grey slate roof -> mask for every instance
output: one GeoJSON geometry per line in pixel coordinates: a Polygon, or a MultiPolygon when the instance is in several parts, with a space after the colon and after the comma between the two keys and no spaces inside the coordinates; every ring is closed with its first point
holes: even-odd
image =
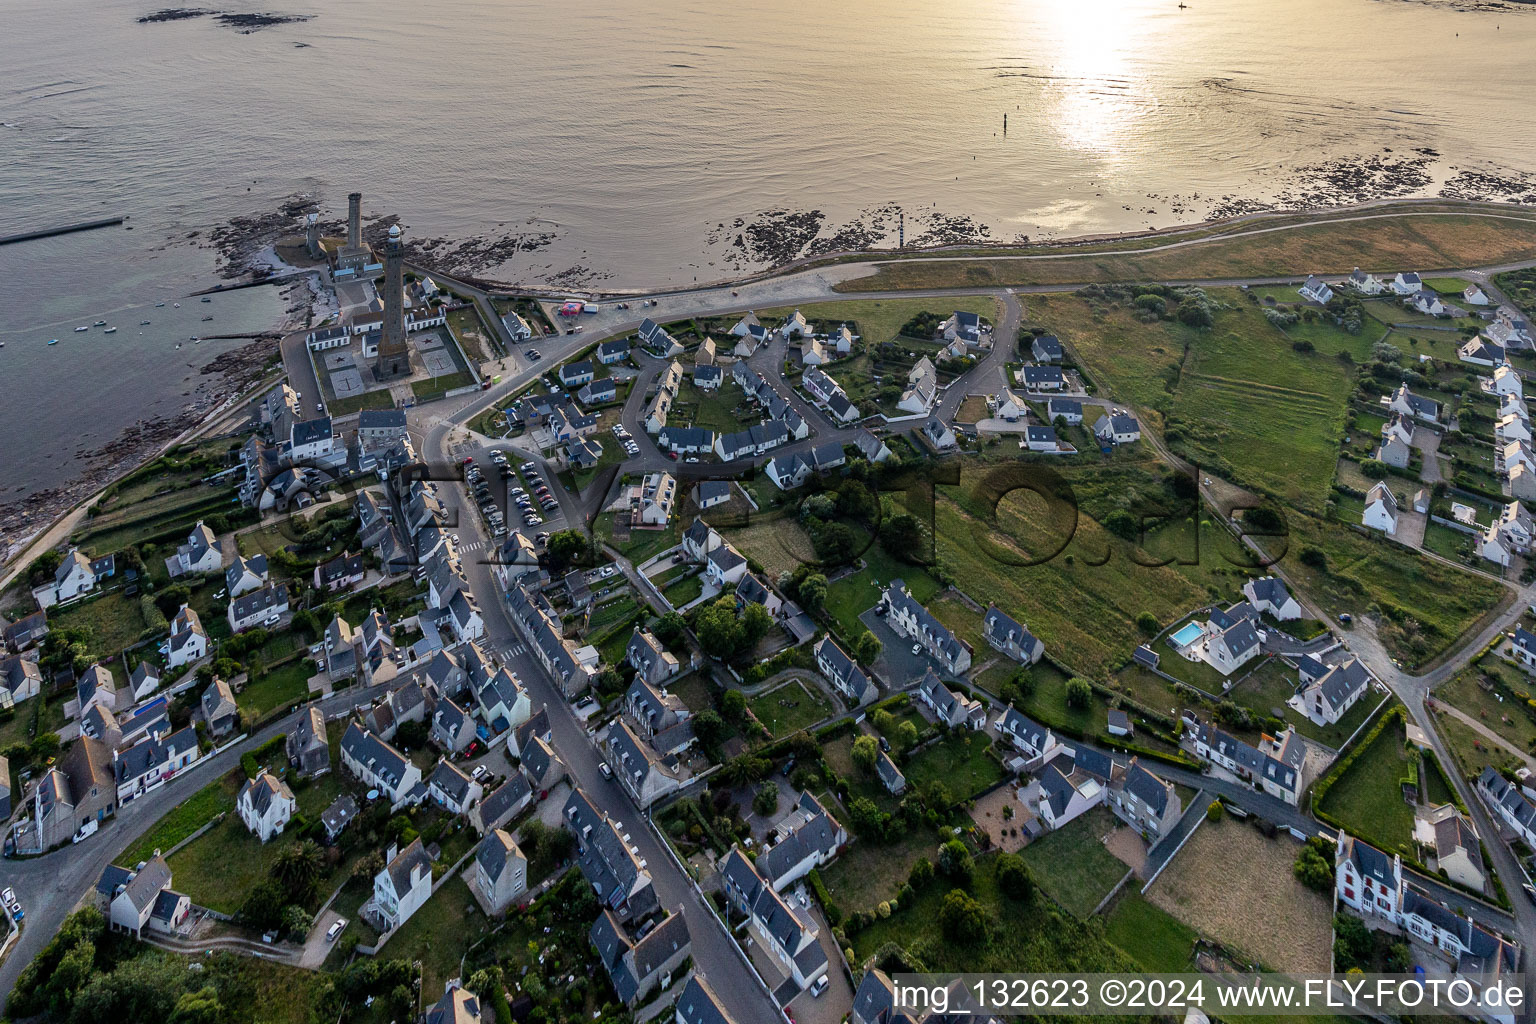
{"type": "Polygon", "coordinates": [[[696,974],[688,982],[678,1000],[676,1006],[677,1024],[738,1024],[735,1018],[728,1013],[712,988],[700,975],[696,974]]]}
{"type": "Polygon", "coordinates": [[[518,859],[526,859],[519,847],[509,834],[498,828],[488,832],[477,848],[475,856],[478,864],[493,883],[497,881],[508,864],[518,859]]]}

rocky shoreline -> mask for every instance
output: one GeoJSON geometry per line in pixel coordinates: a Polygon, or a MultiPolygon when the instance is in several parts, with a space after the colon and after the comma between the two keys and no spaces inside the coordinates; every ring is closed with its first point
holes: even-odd
{"type": "Polygon", "coordinates": [[[136,21],[141,24],[159,24],[203,18],[210,18],[222,26],[233,29],[242,34],[250,34],[264,28],[286,24],[307,22],[316,16],[308,14],[247,13],[233,13],[201,8],[167,8],[141,16],[136,21]]]}

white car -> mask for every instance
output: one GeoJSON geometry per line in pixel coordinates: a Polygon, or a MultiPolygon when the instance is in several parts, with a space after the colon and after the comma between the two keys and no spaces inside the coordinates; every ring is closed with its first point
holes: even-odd
{"type": "Polygon", "coordinates": [[[471,776],[474,781],[479,781],[484,778],[489,774],[489,768],[484,764],[479,764],[472,771],[471,776]]]}
{"type": "Polygon", "coordinates": [[[610,577],[616,573],[616,567],[610,564],[602,567],[601,572],[601,577],[610,577]]]}
{"type": "Polygon", "coordinates": [[[922,654],[922,645],[919,643],[914,643],[911,648],[911,653],[916,656],[922,654]]]}
{"type": "Polygon", "coordinates": [[[347,919],[341,917],[331,925],[326,934],[326,942],[333,942],[348,923],[347,919]]]}

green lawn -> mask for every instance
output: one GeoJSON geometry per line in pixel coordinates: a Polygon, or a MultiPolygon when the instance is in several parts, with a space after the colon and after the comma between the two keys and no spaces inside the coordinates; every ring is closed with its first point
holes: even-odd
{"type": "Polygon", "coordinates": [[[1505,662],[1495,655],[1487,655],[1434,691],[1434,697],[1449,704],[1507,740],[1514,749],[1524,751],[1536,750],[1536,724],[1522,706],[1516,691],[1530,693],[1536,683],[1520,669],[1505,662]]]}
{"type": "Polygon", "coordinates": [[[1386,850],[1393,850],[1412,841],[1413,809],[1402,799],[1400,781],[1407,772],[1408,762],[1404,750],[1405,734],[1400,722],[1393,720],[1359,756],[1323,796],[1319,809],[1338,819],[1349,831],[1386,850]]]}
{"type": "Polygon", "coordinates": [[[662,592],[664,597],[675,607],[682,607],[700,596],[703,588],[702,577],[701,573],[684,578],[679,578],[667,586],[662,592]]]}
{"type": "Polygon", "coordinates": [[[235,800],[233,795],[222,780],[208,785],[180,804],[173,808],[116,859],[117,863],[130,868],[153,855],[154,850],[167,851],[222,812],[233,812],[235,800]]]}
{"type": "Polygon", "coordinates": [[[1193,971],[1193,948],[1199,934],[1133,890],[1127,890],[1119,897],[1105,919],[1105,935],[1108,940],[1131,956],[1147,971],[1159,973],[1180,973],[1193,971]]]}
{"type": "Polygon", "coordinates": [[[903,579],[916,601],[926,602],[939,592],[942,586],[921,567],[900,562],[893,558],[880,545],[873,545],[862,554],[867,568],[838,580],[829,586],[824,607],[835,622],[845,639],[851,640],[861,634],[865,628],[858,617],[877,603],[885,586],[895,579],[903,579]]]}
{"type": "Polygon", "coordinates": [[[1105,848],[1100,839],[1116,824],[1109,809],[1099,807],[1081,816],[1064,827],[1029,844],[1021,853],[1038,883],[1051,897],[1079,919],[1086,919],[1129,869],[1105,848]]]}
{"type": "Polygon", "coordinates": [[[95,660],[114,656],[136,641],[147,626],[141,613],[139,596],[127,597],[120,591],[116,591],[61,611],[51,611],[48,617],[50,628],[55,631],[67,629],[82,629],[88,632],[87,658],[95,660]]]}
{"type": "Polygon", "coordinates": [[[468,947],[484,936],[488,923],[460,875],[448,881],[394,934],[380,952],[381,956],[392,958],[401,957],[422,962],[423,993],[440,993],[448,979],[458,976],[460,962],[468,947]]]}
{"type": "Polygon", "coordinates": [[[888,843],[861,840],[852,844],[829,866],[821,870],[822,878],[833,898],[846,914],[860,910],[870,911],[893,895],[907,878],[914,863],[922,856],[935,862],[940,841],[939,834],[924,825],[903,832],[896,841],[888,843]]]}
{"type": "Polygon", "coordinates": [[[829,700],[818,690],[808,687],[800,680],[792,680],[787,684],[749,699],[748,706],[756,717],[768,728],[771,735],[777,739],[821,721],[832,714],[834,710],[829,700]]]}
{"type": "Polygon", "coordinates": [[[1385,615],[1377,631],[1388,650],[1411,668],[1425,663],[1448,648],[1498,606],[1507,592],[1499,583],[1426,558],[1412,550],[1385,539],[1360,535],[1349,527],[1301,515],[1288,516],[1289,538],[1264,542],[1272,553],[1285,546],[1280,565],[1330,616],[1346,611],[1357,616],[1379,610],[1385,615]],[[1301,553],[1309,549],[1321,550],[1327,562],[1322,570],[1301,560],[1301,553]]]}
{"type": "Polygon", "coordinates": [[[954,800],[964,800],[973,797],[1002,779],[1005,773],[999,761],[988,753],[989,745],[984,735],[967,731],[960,731],[940,740],[911,757],[902,768],[910,787],[920,789],[933,781],[942,782],[954,800]]]}
{"type": "Polygon", "coordinates": [[[467,369],[449,374],[429,378],[425,380],[412,380],[411,385],[413,394],[418,398],[435,398],[447,391],[469,386],[474,383],[474,378],[467,369]]]}
{"type": "Polygon", "coordinates": [[[388,390],[366,392],[360,395],[335,398],[327,402],[327,413],[334,417],[338,417],[365,410],[393,409],[395,405],[392,394],[388,390]]]}
{"type": "MultiPolygon", "coordinates": [[[[267,878],[282,848],[293,840],[282,838],[263,844],[249,832],[236,814],[229,813],[217,825],[168,859],[176,888],[190,897],[194,903],[225,913],[235,913],[251,890],[267,878]]],[[[238,788],[237,771],[220,782],[229,797],[231,806],[238,788]]]]}
{"type": "Polygon", "coordinates": [[[678,544],[680,530],[677,516],[673,517],[669,525],[663,530],[635,529],[631,531],[629,541],[621,545],[613,542],[613,521],[615,513],[603,513],[597,517],[593,530],[599,543],[611,543],[626,557],[638,566],[660,552],[678,544]]]}
{"type": "Polygon", "coordinates": [[[299,659],[282,666],[248,683],[236,696],[236,703],[243,710],[259,718],[273,710],[303,699],[308,695],[307,681],[315,670],[315,666],[306,659],[299,659]]]}

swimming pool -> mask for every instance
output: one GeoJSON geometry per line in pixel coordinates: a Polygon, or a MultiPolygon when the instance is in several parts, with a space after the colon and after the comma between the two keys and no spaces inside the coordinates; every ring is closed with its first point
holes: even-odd
{"type": "Polygon", "coordinates": [[[1177,647],[1186,647],[1198,640],[1204,634],[1202,629],[1196,622],[1189,622],[1169,637],[1170,642],[1177,647]]]}

